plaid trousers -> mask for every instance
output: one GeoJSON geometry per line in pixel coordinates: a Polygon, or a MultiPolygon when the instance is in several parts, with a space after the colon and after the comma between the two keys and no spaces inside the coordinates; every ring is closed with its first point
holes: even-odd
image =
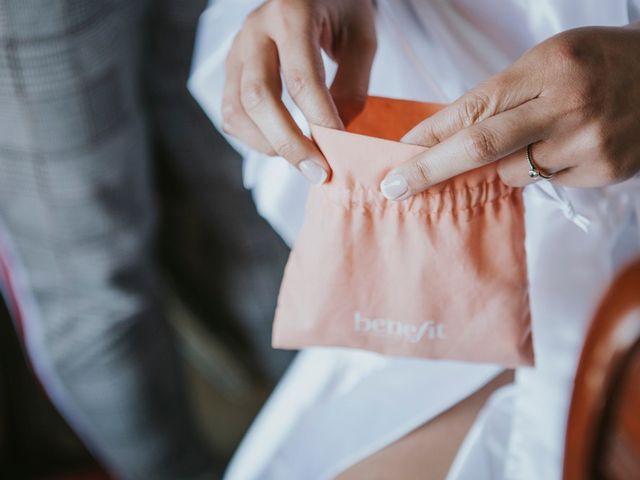
{"type": "MultiPolygon", "coordinates": [[[[155,2],[152,8],[143,0],[0,0],[0,221],[24,270],[38,315],[24,315],[24,334],[38,339],[26,342],[30,356],[38,358],[40,380],[58,407],[94,453],[119,477],[153,479],[211,478],[211,463],[189,416],[175,344],[162,311],[154,251],[158,233],[158,205],[154,185],[151,131],[156,133],[184,182],[192,182],[220,238],[218,255],[212,255],[209,269],[217,274],[212,288],[252,334],[263,355],[268,351],[267,331],[286,249],[255,213],[240,185],[239,163],[228,164],[210,156],[213,134],[203,115],[171,92],[183,91],[190,57],[191,40],[179,42],[161,30],[170,17],[192,31],[204,0],[155,2]],[[148,65],[150,49],[164,47],[165,59],[148,65]],[[143,69],[155,79],[151,90],[143,80],[143,69]],[[176,72],[162,71],[162,66],[176,66],[176,72]]],[[[271,371],[280,372],[290,356],[281,356],[271,371]]]]}

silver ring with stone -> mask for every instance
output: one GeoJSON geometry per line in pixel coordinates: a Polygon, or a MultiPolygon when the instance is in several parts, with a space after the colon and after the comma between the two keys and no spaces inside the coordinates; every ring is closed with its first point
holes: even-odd
{"type": "Polygon", "coordinates": [[[526,157],[529,168],[528,175],[532,178],[542,178],[548,180],[552,179],[553,175],[552,173],[547,173],[540,170],[535,164],[533,160],[532,151],[531,153],[532,144],[528,144],[526,150],[526,157]]]}

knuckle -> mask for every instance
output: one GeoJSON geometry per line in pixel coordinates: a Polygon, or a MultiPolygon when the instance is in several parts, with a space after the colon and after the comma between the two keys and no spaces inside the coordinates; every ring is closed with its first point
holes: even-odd
{"type": "Polygon", "coordinates": [[[428,147],[431,147],[440,143],[440,135],[438,131],[434,127],[432,123],[427,120],[424,124],[417,127],[412,131],[410,143],[412,143],[428,147]]]}
{"type": "Polygon", "coordinates": [[[246,135],[245,142],[254,150],[268,156],[274,156],[278,154],[274,150],[263,138],[259,138],[255,134],[251,135],[246,135]]]}
{"type": "Polygon", "coordinates": [[[242,83],[240,97],[242,106],[247,112],[254,111],[264,103],[269,94],[267,86],[263,83],[259,81],[252,81],[242,83]]]}
{"type": "Polygon", "coordinates": [[[469,158],[480,164],[484,164],[493,160],[497,152],[497,140],[495,135],[491,130],[484,128],[478,127],[469,131],[468,139],[465,143],[465,151],[469,158]]]}
{"type": "Polygon", "coordinates": [[[278,154],[275,150],[274,148],[269,145],[263,145],[258,151],[268,156],[277,156],[278,154]]]}
{"type": "Polygon", "coordinates": [[[285,81],[290,95],[294,98],[298,97],[309,88],[312,81],[311,76],[305,71],[298,68],[289,68],[284,73],[285,81]]]}
{"type": "Polygon", "coordinates": [[[263,24],[264,20],[263,21],[264,10],[261,6],[251,11],[245,18],[242,25],[240,32],[251,31],[259,27],[263,24]]]}
{"type": "Polygon", "coordinates": [[[494,103],[490,96],[482,92],[473,92],[464,97],[459,113],[461,115],[460,122],[463,127],[469,127],[492,115],[493,111],[495,108],[494,103]]]}
{"type": "Polygon", "coordinates": [[[223,125],[225,126],[232,127],[236,122],[240,115],[240,107],[231,101],[224,101],[221,110],[223,125]]]}
{"type": "Polygon", "coordinates": [[[235,136],[234,133],[233,127],[230,124],[223,120],[222,125],[222,129],[223,133],[233,136],[235,136]]]}
{"type": "Polygon", "coordinates": [[[364,54],[367,55],[373,56],[377,50],[378,44],[377,37],[376,33],[374,29],[367,28],[363,28],[357,32],[357,37],[355,40],[358,50],[364,54]]]}
{"type": "Polygon", "coordinates": [[[553,44],[553,48],[551,53],[555,59],[559,60],[563,64],[567,64],[569,65],[581,63],[586,57],[588,51],[585,47],[585,43],[573,32],[567,32],[566,34],[558,36],[553,44]]]}
{"type": "Polygon", "coordinates": [[[588,32],[581,28],[578,28],[561,33],[549,41],[550,51],[545,52],[546,55],[550,56],[550,60],[557,62],[562,68],[573,70],[578,70],[592,64],[601,65],[606,59],[600,44],[599,35],[588,32]]]}
{"type": "Polygon", "coordinates": [[[436,129],[434,125],[430,123],[424,129],[421,136],[422,145],[427,146],[432,146],[436,145],[442,141],[440,132],[436,129]]]}
{"type": "Polygon", "coordinates": [[[303,156],[300,152],[300,149],[298,145],[295,141],[291,139],[287,139],[280,142],[274,145],[274,149],[277,154],[282,157],[291,162],[297,163],[303,156]]]}
{"type": "Polygon", "coordinates": [[[433,181],[433,176],[431,170],[426,161],[421,160],[413,164],[411,171],[411,176],[415,184],[419,185],[425,188],[431,185],[433,181]]]}
{"type": "Polygon", "coordinates": [[[544,71],[549,85],[555,85],[559,92],[563,94],[563,104],[567,106],[568,110],[583,115],[589,116],[602,107],[602,103],[606,96],[602,93],[607,90],[602,76],[593,75],[593,68],[601,69],[606,62],[602,49],[597,36],[585,34],[582,29],[575,29],[557,35],[547,42],[547,46],[541,52],[544,56],[543,61],[551,67],[544,71]],[[565,87],[570,84],[570,90],[565,87]]]}

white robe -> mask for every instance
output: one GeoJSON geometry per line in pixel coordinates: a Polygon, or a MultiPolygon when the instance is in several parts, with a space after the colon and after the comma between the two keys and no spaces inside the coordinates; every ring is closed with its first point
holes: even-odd
{"type": "MultiPolygon", "coordinates": [[[[526,243],[536,367],[518,369],[515,383],[496,392],[472,427],[449,473],[449,479],[555,479],[561,476],[565,423],[575,367],[585,332],[599,298],[621,263],[640,250],[637,215],[640,210],[640,181],[636,178],[619,185],[594,190],[554,189],[545,181],[525,189],[526,243]]],[[[403,436],[479,389],[502,370],[500,366],[386,357],[347,349],[311,348],[301,352],[254,423],[230,465],[226,477],[231,480],[272,479],[329,479],[362,459],[403,436]]],[[[640,0],[431,0],[379,0],[377,20],[378,48],[370,85],[371,94],[428,101],[450,102],[482,80],[509,65],[528,48],[558,32],[582,25],[624,25],[639,19],[640,0]]],[[[202,14],[189,89],[219,129],[221,125],[220,106],[224,75],[224,58],[246,14],[262,2],[257,0],[217,0],[202,14]]],[[[294,242],[302,221],[308,183],[281,158],[267,158],[229,139],[244,156],[244,184],[252,190],[258,210],[290,245],[294,242]]],[[[285,101],[304,130],[305,121],[288,97],[285,101]]],[[[335,67],[325,58],[329,80],[335,67]]]]}

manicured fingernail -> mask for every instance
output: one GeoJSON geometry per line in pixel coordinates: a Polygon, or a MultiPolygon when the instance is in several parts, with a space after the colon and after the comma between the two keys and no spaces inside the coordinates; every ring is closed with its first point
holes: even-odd
{"type": "Polygon", "coordinates": [[[383,194],[387,199],[394,200],[399,200],[408,193],[409,188],[406,179],[401,175],[397,173],[391,173],[380,183],[380,188],[383,194]]]}
{"type": "Polygon", "coordinates": [[[317,185],[323,184],[327,178],[327,173],[325,169],[319,164],[313,160],[306,160],[299,163],[299,169],[303,174],[312,184],[317,185]]]}

